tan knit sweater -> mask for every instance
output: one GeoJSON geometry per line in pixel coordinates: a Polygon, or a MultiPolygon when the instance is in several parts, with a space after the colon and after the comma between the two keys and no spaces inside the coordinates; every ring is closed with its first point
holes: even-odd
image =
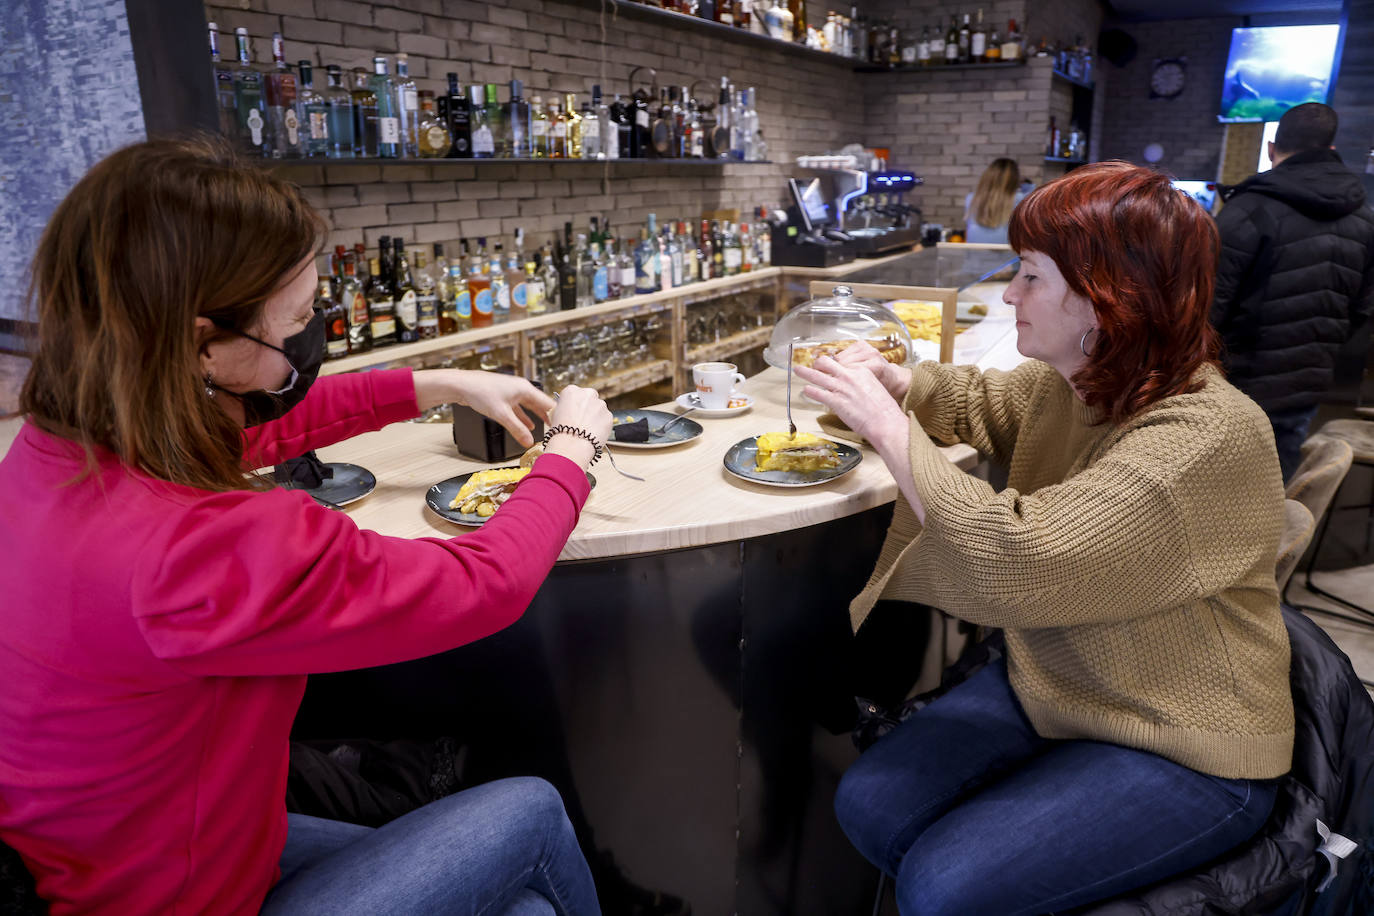
{"type": "Polygon", "coordinates": [[[1270,778],[1290,768],[1294,726],[1288,677],[1289,647],[1278,604],[1274,567],[1284,514],[1282,484],[1270,426],[1261,410],[1210,367],[1201,370],[1202,391],[1166,398],[1121,425],[1092,425],[1096,417],[1052,367],[1032,359],[1010,373],[931,363],[918,365],[905,406],[912,415],[910,453],[916,488],[927,510],[924,528],[901,497],[874,573],[850,611],[856,629],[880,597],[922,602],[979,625],[1005,628],[1011,684],[1038,734],[1053,739],[1095,739],[1148,750],[1197,770],[1226,778],[1270,778]],[[961,440],[1009,469],[1008,487],[1000,492],[949,463],[930,438],[947,445],[961,440]]]}

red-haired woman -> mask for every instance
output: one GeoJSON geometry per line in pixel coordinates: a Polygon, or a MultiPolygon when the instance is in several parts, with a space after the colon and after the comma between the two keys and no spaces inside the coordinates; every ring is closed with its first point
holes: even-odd
{"type": "Polygon", "coordinates": [[[840,822],[859,851],[894,878],[903,914],[1042,914],[1101,900],[1198,865],[1250,838],[1271,812],[1277,779],[1289,769],[1293,737],[1288,648],[1273,573],[1283,514],[1282,482],[1269,423],[1256,405],[1226,382],[1215,363],[1216,339],[1207,322],[1218,242],[1212,219],[1161,175],[1119,162],[1082,168],[1029,194],[1011,218],[1010,241],[1022,264],[1003,298],[1016,309],[1018,348],[1029,360],[1009,373],[930,363],[901,370],[860,345],[798,372],[816,398],[872,443],[894,476],[902,494],[876,570],[850,611],[857,627],[879,597],[925,602],[978,625],[1005,628],[1007,654],[914,715],[861,756],[841,781],[835,804],[840,822]],[[1009,469],[1008,487],[999,492],[946,461],[932,441],[968,443],[1009,469]]]}

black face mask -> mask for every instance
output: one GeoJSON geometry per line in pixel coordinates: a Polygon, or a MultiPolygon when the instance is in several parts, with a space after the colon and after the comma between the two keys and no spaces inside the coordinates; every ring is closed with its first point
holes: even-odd
{"type": "Polygon", "coordinates": [[[284,339],[280,348],[244,332],[234,330],[230,332],[282,353],[291,367],[291,374],[282,387],[274,391],[262,389],[246,392],[234,392],[210,382],[215,388],[239,399],[245,413],[245,426],[253,426],[280,418],[301,402],[318,375],[323,362],[326,333],[323,310],[315,307],[313,317],[301,331],[284,339]]]}

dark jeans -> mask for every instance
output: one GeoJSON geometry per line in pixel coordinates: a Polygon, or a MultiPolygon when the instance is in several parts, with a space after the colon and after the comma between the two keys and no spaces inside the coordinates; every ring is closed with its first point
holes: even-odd
{"type": "Polygon", "coordinates": [[[1297,410],[1282,412],[1270,412],[1268,416],[1272,426],[1284,481],[1288,482],[1301,460],[1300,449],[1308,434],[1309,427],[1317,411],[1317,406],[1297,410]]]}
{"type": "Polygon", "coordinates": [[[1053,741],[1037,736],[1009,685],[1004,659],[996,661],[913,716],[870,748],[844,775],[834,801],[839,822],[853,844],[870,861],[895,878],[898,906],[904,916],[939,914],[1040,914],[1106,899],[1200,865],[1251,837],[1266,821],[1275,799],[1275,780],[1229,780],[1206,775],[1147,752],[1095,741],[1053,741]]]}

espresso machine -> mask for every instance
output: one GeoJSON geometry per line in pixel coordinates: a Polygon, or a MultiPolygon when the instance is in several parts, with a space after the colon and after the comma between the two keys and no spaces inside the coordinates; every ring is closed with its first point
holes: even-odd
{"type": "Polygon", "coordinates": [[[912,172],[899,170],[867,171],[846,168],[838,173],[835,182],[838,194],[836,202],[840,228],[855,240],[857,257],[876,257],[910,246],[920,240],[920,210],[904,202],[904,194],[924,182],[912,172]]]}
{"type": "Polygon", "coordinates": [[[871,170],[858,167],[852,157],[827,157],[836,160],[823,166],[805,168],[806,176],[789,179],[788,186],[792,203],[787,209],[787,225],[774,228],[774,263],[790,266],[830,267],[860,257],[876,257],[911,246],[920,239],[920,209],[903,202],[905,193],[921,184],[923,179],[906,170],[871,170]]]}

